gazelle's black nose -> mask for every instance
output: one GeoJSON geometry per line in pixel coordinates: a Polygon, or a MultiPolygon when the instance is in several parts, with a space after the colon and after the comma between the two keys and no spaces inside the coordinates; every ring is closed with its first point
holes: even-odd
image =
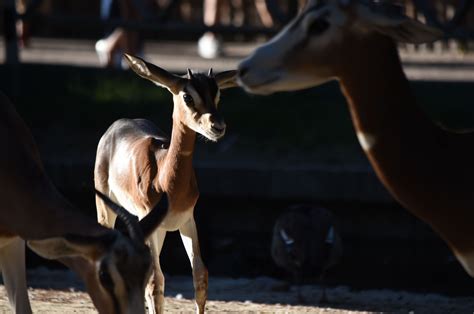
{"type": "Polygon", "coordinates": [[[211,126],[212,130],[217,133],[220,133],[224,131],[226,127],[226,124],[222,122],[220,123],[212,123],[211,126]]]}

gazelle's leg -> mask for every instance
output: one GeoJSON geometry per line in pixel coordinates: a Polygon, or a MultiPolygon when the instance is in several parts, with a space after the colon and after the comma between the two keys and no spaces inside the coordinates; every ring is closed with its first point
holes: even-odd
{"type": "Polygon", "coordinates": [[[272,17],[268,9],[268,7],[265,0],[256,0],[255,3],[256,8],[263,25],[269,28],[274,26],[274,22],[272,17]]]}
{"type": "Polygon", "coordinates": [[[205,304],[207,300],[208,280],[208,271],[202,260],[200,250],[197,230],[194,218],[192,218],[179,229],[183,243],[190,261],[193,273],[193,281],[195,290],[196,308],[197,313],[204,313],[205,308],[205,304]]]}
{"type": "Polygon", "coordinates": [[[150,237],[150,247],[152,251],[153,259],[153,274],[146,288],[145,297],[148,308],[148,313],[164,313],[164,292],[165,280],[161,269],[159,256],[160,256],[161,251],[166,234],[166,230],[158,228],[150,237]]]}
{"type": "Polygon", "coordinates": [[[219,0],[204,0],[204,13],[203,11],[204,24],[208,26],[213,26],[218,23],[219,9],[219,0]]]}
{"type": "Polygon", "coordinates": [[[14,313],[32,313],[32,312],[28,296],[26,281],[25,254],[25,243],[23,239],[19,238],[14,238],[7,244],[0,249],[0,266],[3,274],[3,278],[9,301],[14,313]]]}

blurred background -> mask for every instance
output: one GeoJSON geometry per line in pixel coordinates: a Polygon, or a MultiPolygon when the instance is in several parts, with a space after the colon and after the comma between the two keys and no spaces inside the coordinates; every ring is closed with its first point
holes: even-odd
{"type": "MultiPolygon", "coordinates": [[[[228,127],[226,135],[219,143],[199,141],[194,159],[201,194],[196,213],[202,251],[211,275],[238,277],[271,276],[284,279],[289,275],[273,263],[270,252],[273,225],[279,214],[295,204],[323,206],[331,211],[338,220],[344,251],[343,261],[326,275],[329,285],[348,284],[354,287],[380,287],[440,291],[468,296],[474,286],[445,245],[428,227],[400,207],[388,194],[377,180],[356,139],[345,102],[336,82],[332,82],[320,87],[295,93],[283,93],[265,97],[249,95],[239,89],[227,90],[222,94],[221,106],[228,127]]],[[[176,73],[184,73],[187,68],[206,71],[211,67],[216,71],[232,69],[257,46],[266,41],[296,14],[305,1],[287,0],[82,0],[2,0],[0,22],[0,89],[10,97],[33,132],[49,174],[62,192],[94,218],[93,167],[98,140],[112,122],[119,118],[148,118],[170,135],[172,103],[171,94],[132,74],[121,62],[122,52],[133,53],[176,73]]],[[[407,14],[441,28],[446,32],[446,39],[431,45],[401,46],[400,50],[406,72],[423,107],[434,120],[450,128],[463,129],[474,127],[473,91],[474,87],[474,10],[471,1],[454,0],[408,1],[403,2],[407,14]]],[[[169,274],[190,274],[187,258],[178,234],[169,233],[161,256],[163,271],[169,274]]],[[[60,267],[34,257],[30,252],[29,266],[60,267]]]]}

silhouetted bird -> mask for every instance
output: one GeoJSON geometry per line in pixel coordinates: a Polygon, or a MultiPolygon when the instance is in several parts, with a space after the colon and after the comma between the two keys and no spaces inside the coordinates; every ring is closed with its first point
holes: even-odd
{"type": "Polygon", "coordinates": [[[300,302],[306,302],[302,297],[300,291],[300,286],[304,277],[318,277],[322,286],[322,294],[320,302],[327,302],[324,280],[325,272],[339,261],[342,255],[342,248],[341,239],[335,226],[335,219],[332,213],[328,210],[324,208],[307,205],[297,205],[291,207],[277,219],[274,226],[273,233],[271,252],[273,260],[278,266],[283,268],[292,273],[294,281],[297,286],[298,298],[300,302]]]}

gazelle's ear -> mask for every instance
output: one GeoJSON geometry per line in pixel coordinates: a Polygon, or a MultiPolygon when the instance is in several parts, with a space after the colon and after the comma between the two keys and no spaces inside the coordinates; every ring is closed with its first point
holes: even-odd
{"type": "Polygon", "coordinates": [[[237,86],[236,78],[237,76],[237,71],[235,70],[228,70],[230,71],[226,71],[215,74],[215,79],[219,88],[224,89],[237,86]]]}
{"type": "Polygon", "coordinates": [[[417,44],[432,42],[442,38],[444,34],[441,30],[424,24],[406,16],[402,11],[402,8],[393,4],[377,3],[372,4],[358,3],[357,6],[357,13],[363,25],[370,30],[376,31],[391,37],[396,41],[417,44]]]}
{"type": "Polygon", "coordinates": [[[46,259],[54,259],[77,256],[81,256],[89,260],[96,260],[99,256],[103,255],[109,242],[115,239],[114,235],[109,235],[96,237],[90,236],[80,236],[70,235],[63,237],[57,237],[38,240],[31,240],[27,241],[27,245],[36,253],[46,259]]]}
{"type": "Polygon", "coordinates": [[[124,57],[128,63],[131,69],[140,76],[151,81],[157,85],[166,88],[175,95],[179,90],[181,81],[180,77],[169,72],[153,64],[149,63],[138,57],[130,55],[125,53],[124,57]]]}

